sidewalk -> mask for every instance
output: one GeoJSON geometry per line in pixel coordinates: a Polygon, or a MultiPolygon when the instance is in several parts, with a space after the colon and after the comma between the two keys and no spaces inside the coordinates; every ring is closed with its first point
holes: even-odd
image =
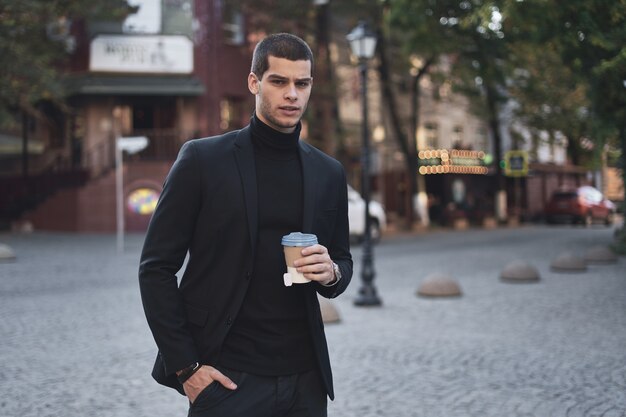
{"type": "MultiPolygon", "coordinates": [[[[332,302],[341,315],[341,323],[326,325],[335,382],[336,400],[329,405],[329,417],[409,416],[440,417],[531,417],[626,416],[626,280],[623,257],[618,264],[592,266],[582,274],[559,274],[549,271],[550,260],[565,250],[581,253],[589,247],[610,242],[612,230],[605,228],[529,227],[399,234],[385,237],[374,249],[375,283],[384,304],[378,308],[354,307],[353,302],[360,286],[361,247],[354,245],[355,275],[346,293],[332,302]],[[414,296],[420,282],[432,272],[445,272],[458,281],[464,293],[460,299],[427,299],[414,296]],[[508,284],[498,281],[499,271],[512,259],[526,259],[538,268],[542,280],[535,284],[508,284]]],[[[16,251],[17,261],[0,265],[0,416],[58,416],[165,417],[186,415],[186,401],[182,396],[153,382],[149,375],[156,350],[142,313],[137,284],[137,266],[143,235],[129,235],[124,255],[116,254],[115,236],[38,233],[30,235],[0,234],[0,242],[8,244],[16,251]]]]}
{"type": "Polygon", "coordinates": [[[550,271],[549,262],[564,250],[582,254],[587,248],[609,242],[612,235],[611,228],[527,227],[489,230],[472,229],[462,232],[417,234],[416,238],[391,239],[375,249],[377,284],[384,308],[363,309],[352,305],[359,286],[359,258],[355,259],[356,273],[348,293],[335,302],[344,319],[343,325],[327,327],[337,387],[337,401],[331,405],[329,415],[334,417],[363,416],[485,417],[518,416],[552,417],[565,416],[626,416],[626,358],[622,352],[626,342],[626,277],[623,257],[617,265],[592,266],[583,274],[558,274],[550,271]],[[422,279],[434,271],[449,274],[458,281],[465,294],[459,299],[419,299],[414,294],[422,279]],[[509,261],[521,258],[535,265],[543,278],[538,284],[506,284],[498,280],[499,272],[509,261]]]}

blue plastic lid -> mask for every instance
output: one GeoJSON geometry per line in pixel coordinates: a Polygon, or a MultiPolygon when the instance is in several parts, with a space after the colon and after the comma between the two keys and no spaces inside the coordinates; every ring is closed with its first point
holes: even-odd
{"type": "Polygon", "coordinates": [[[306,247],[314,245],[318,243],[317,236],[313,234],[306,234],[299,232],[293,232],[288,235],[283,236],[281,242],[283,246],[306,247]]]}

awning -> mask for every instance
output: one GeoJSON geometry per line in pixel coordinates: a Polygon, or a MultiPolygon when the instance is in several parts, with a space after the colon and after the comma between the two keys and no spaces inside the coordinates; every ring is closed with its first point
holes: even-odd
{"type": "Polygon", "coordinates": [[[86,76],[72,77],[66,81],[68,89],[69,95],[95,95],[136,96],[140,95],[157,96],[198,96],[204,94],[205,90],[200,80],[193,77],[157,76],[101,76],[90,75],[86,76]]]}
{"type": "Polygon", "coordinates": [[[558,173],[567,174],[582,174],[586,175],[589,169],[582,166],[572,165],[571,164],[563,165],[551,163],[542,163],[533,162],[529,163],[529,170],[536,172],[558,173]]]}

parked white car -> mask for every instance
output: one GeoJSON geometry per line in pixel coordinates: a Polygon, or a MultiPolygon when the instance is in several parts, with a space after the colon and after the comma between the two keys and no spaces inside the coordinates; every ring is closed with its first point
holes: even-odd
{"type": "MultiPolygon", "coordinates": [[[[348,208],[349,226],[350,236],[360,241],[363,239],[365,231],[365,203],[360,194],[348,184],[348,208]]],[[[371,219],[371,238],[373,242],[379,241],[386,226],[386,215],[383,206],[376,201],[370,199],[369,206],[369,211],[371,219]]]]}

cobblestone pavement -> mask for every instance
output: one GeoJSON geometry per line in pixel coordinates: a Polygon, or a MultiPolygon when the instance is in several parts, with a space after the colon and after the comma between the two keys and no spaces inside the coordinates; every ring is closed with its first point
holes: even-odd
{"type": "MultiPolygon", "coordinates": [[[[610,243],[613,230],[600,227],[580,228],[534,226],[511,229],[436,232],[390,238],[375,247],[376,284],[384,304],[379,308],[360,308],[352,305],[360,284],[360,247],[354,247],[356,273],[348,292],[333,302],[343,321],[326,326],[334,372],[337,399],[329,405],[329,417],[409,416],[440,417],[583,417],[626,417],[626,258],[613,265],[592,265],[585,273],[563,274],[549,271],[550,260],[566,250],[582,255],[591,246],[610,243]],[[427,299],[414,296],[422,279],[434,272],[448,273],[462,286],[464,296],[453,299],[427,299]],[[526,260],[538,268],[542,281],[531,284],[505,284],[497,278],[502,268],[514,259],[526,260]]],[[[0,242],[12,246],[18,257],[16,262],[0,264],[0,416],[62,416],[168,417],[186,415],[186,399],[173,391],[156,385],[149,376],[155,348],[143,315],[135,276],[143,235],[129,235],[124,255],[116,255],[114,236],[35,233],[30,235],[0,234],[0,242]]]]}

